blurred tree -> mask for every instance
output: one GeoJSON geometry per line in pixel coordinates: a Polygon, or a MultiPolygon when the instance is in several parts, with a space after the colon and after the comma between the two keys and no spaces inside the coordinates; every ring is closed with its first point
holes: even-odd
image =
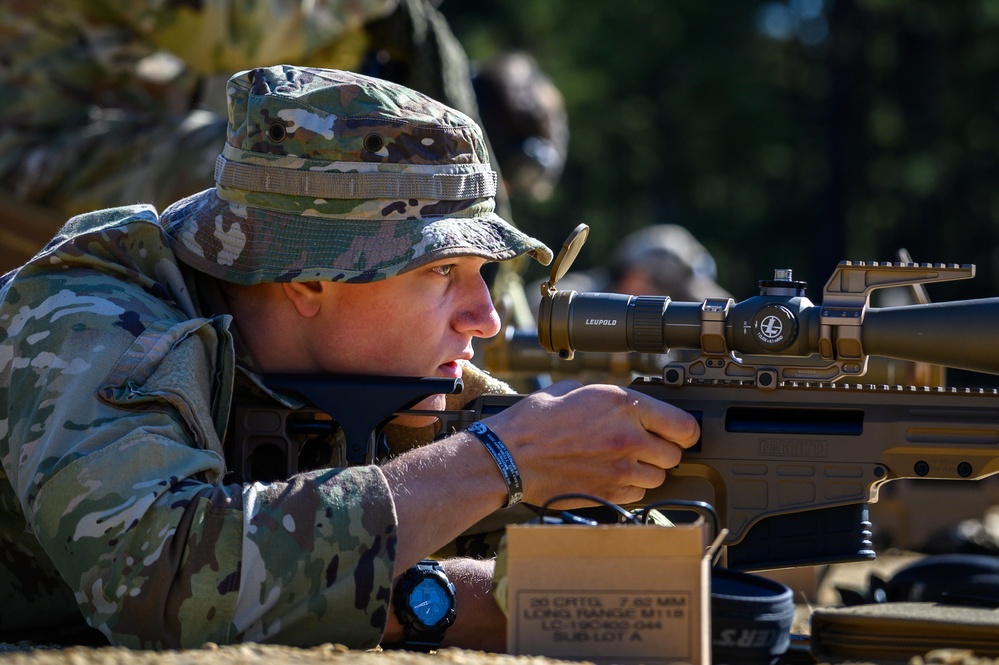
{"type": "Polygon", "coordinates": [[[832,41],[828,68],[835,83],[827,99],[828,125],[843,144],[829,148],[840,161],[835,203],[847,237],[847,251],[889,259],[897,247],[906,246],[916,260],[977,263],[979,278],[930,291],[957,297],[991,296],[999,292],[999,206],[993,183],[999,174],[997,122],[999,106],[988,91],[999,70],[999,50],[995,42],[999,19],[999,3],[991,0],[942,4],[926,1],[858,0],[835,3],[830,18],[832,35],[844,35],[832,41]]]}
{"type": "Polygon", "coordinates": [[[517,221],[556,247],[578,222],[591,224],[591,237],[579,262],[582,268],[603,262],[618,238],[649,223],[678,223],[692,230],[718,259],[719,281],[740,298],[754,294],[758,280],[771,277],[774,267],[788,267],[810,284],[808,293],[815,299],[838,260],[894,260],[899,247],[907,247],[917,261],[977,263],[978,279],[929,288],[934,299],[992,296],[999,292],[999,200],[996,190],[999,105],[989,93],[999,66],[999,0],[940,3],[930,0],[733,0],[727,3],[566,0],[481,0],[475,3],[444,2],[441,7],[473,60],[514,47],[531,52],[564,94],[572,132],[566,169],[554,196],[547,203],[515,202],[517,221]]]}

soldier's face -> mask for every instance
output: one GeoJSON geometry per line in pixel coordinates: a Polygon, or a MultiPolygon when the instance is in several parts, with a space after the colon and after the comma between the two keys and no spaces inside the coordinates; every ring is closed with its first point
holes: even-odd
{"type": "MultiPolygon", "coordinates": [[[[365,284],[328,283],[322,310],[328,335],[322,340],[316,340],[316,361],[323,371],[383,375],[461,377],[461,368],[457,360],[469,360],[473,357],[472,342],[473,337],[491,337],[499,331],[500,323],[487,287],[480,273],[486,261],[477,257],[459,257],[436,262],[389,279],[365,284]]],[[[422,408],[440,408],[436,405],[423,404],[422,408]]],[[[432,401],[443,404],[442,397],[432,401]]]]}

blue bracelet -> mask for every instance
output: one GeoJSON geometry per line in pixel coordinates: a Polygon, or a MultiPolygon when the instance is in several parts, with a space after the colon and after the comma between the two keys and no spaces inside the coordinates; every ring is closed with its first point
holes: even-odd
{"type": "Polygon", "coordinates": [[[479,439],[493,458],[502,474],[507,485],[508,499],[505,507],[510,507],[520,502],[523,496],[523,487],[520,472],[509,450],[493,430],[481,422],[476,422],[466,429],[479,439]]]}

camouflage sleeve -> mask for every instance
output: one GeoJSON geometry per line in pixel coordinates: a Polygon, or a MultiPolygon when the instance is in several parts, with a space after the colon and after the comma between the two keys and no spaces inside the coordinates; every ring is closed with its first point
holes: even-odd
{"type": "Polygon", "coordinates": [[[384,626],[392,575],[396,526],[394,506],[384,477],[376,467],[320,471],[297,476],[287,483],[226,486],[220,481],[225,468],[219,434],[225,426],[232,367],[226,319],[189,318],[176,265],[159,247],[157,237],[132,226],[127,231],[109,226],[81,247],[64,247],[19,274],[0,294],[0,458],[26,524],[75,596],[86,620],[117,644],[138,648],[175,648],[250,640],[305,646],[334,641],[361,648],[377,645],[384,626]],[[146,265],[122,265],[120,258],[141,255],[146,265]]]}
{"type": "Polygon", "coordinates": [[[302,0],[216,0],[196,3],[165,0],[107,0],[97,5],[99,11],[108,13],[146,36],[154,45],[179,57],[198,74],[230,73],[264,63],[301,63],[314,61],[320,53],[326,53],[326,62],[337,62],[337,50],[349,52],[354,63],[365,39],[360,28],[367,22],[387,15],[396,8],[398,0],[328,0],[324,2],[309,2],[302,0]]]}

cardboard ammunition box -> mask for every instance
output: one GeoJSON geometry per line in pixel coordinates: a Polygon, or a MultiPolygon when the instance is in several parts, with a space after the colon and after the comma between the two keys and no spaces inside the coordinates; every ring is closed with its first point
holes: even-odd
{"type": "Polygon", "coordinates": [[[711,659],[710,602],[710,565],[726,532],[711,541],[711,529],[703,522],[672,527],[628,525],[512,525],[507,528],[508,604],[507,646],[510,653],[606,663],[684,663],[710,665],[711,659]]]}

